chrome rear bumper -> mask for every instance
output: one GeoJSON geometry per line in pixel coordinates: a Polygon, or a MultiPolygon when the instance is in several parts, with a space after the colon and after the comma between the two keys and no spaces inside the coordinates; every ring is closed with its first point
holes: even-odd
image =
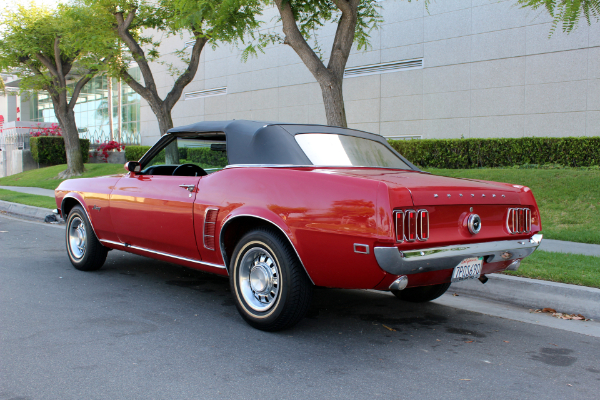
{"type": "Polygon", "coordinates": [[[541,243],[542,235],[537,234],[528,239],[488,242],[484,243],[466,244],[416,250],[401,251],[396,247],[374,247],[374,253],[379,266],[385,271],[395,275],[404,275],[453,268],[466,258],[471,257],[487,257],[483,260],[488,263],[506,261],[525,258],[534,252],[541,243]]]}

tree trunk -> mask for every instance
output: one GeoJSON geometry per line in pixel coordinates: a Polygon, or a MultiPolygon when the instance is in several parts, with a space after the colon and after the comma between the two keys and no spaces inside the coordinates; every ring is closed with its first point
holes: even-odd
{"type": "MultiPolygon", "coordinates": [[[[165,106],[164,102],[161,101],[159,105],[158,100],[155,104],[155,102],[149,103],[158,121],[160,134],[162,136],[166,134],[169,129],[173,128],[173,125],[171,113],[165,106]]],[[[179,154],[177,144],[176,140],[165,148],[165,164],[179,164],[179,154]]]]}
{"type": "Polygon", "coordinates": [[[320,79],[319,82],[321,88],[327,120],[327,124],[331,126],[337,126],[345,128],[347,127],[347,122],[343,97],[343,79],[337,80],[334,78],[329,79],[320,79]]]}
{"type": "Polygon", "coordinates": [[[57,110],[55,106],[55,113],[59,120],[59,122],[65,144],[66,155],[68,168],[59,174],[59,178],[64,179],[74,176],[80,176],[84,171],[84,166],[79,139],[79,135],[75,120],[73,109],[69,109],[65,106],[63,110],[57,110]]]}

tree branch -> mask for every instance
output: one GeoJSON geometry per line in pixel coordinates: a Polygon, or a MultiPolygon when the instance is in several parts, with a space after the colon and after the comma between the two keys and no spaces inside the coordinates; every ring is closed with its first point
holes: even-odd
{"type": "Polygon", "coordinates": [[[361,0],[334,0],[335,4],[342,12],[337,28],[335,37],[332,46],[329,63],[327,68],[339,79],[343,79],[343,74],[353,45],[358,17],[358,7],[361,0]]]}
{"type": "Polygon", "coordinates": [[[36,58],[47,68],[52,75],[58,78],[58,72],[54,65],[52,63],[49,58],[47,58],[44,54],[40,53],[36,54],[36,58]]]}
{"type": "Polygon", "coordinates": [[[142,85],[138,82],[126,71],[122,71],[120,74],[121,76],[125,81],[136,93],[140,94],[143,98],[147,100],[152,97],[151,91],[142,85]]]}
{"type": "Polygon", "coordinates": [[[285,35],[284,44],[290,45],[299,56],[318,82],[320,82],[323,76],[329,75],[329,71],[325,67],[323,63],[318,56],[308,44],[302,35],[297,25],[289,2],[283,4],[283,0],[275,0],[276,5],[279,10],[283,26],[283,31],[285,35]]]}
{"type": "Polygon", "coordinates": [[[59,81],[61,86],[66,86],[65,73],[64,75],[63,64],[61,59],[60,42],[60,38],[61,37],[57,36],[54,41],[54,59],[56,67],[56,69],[59,81]]]}
{"type": "Polygon", "coordinates": [[[333,3],[344,13],[351,13],[352,11],[350,2],[347,0],[333,0],[333,3]]]}
{"type": "Polygon", "coordinates": [[[165,107],[170,111],[181,96],[184,88],[191,82],[197,71],[199,64],[200,56],[203,49],[208,40],[206,37],[200,37],[198,33],[196,33],[196,40],[193,47],[190,61],[186,70],[176,81],[171,90],[165,98],[165,107]]]}
{"type": "Polygon", "coordinates": [[[119,12],[114,14],[117,21],[117,33],[127,46],[131,52],[140,69],[147,89],[151,90],[152,92],[156,92],[156,85],[154,79],[143,50],[130,33],[129,29],[137,11],[135,8],[130,10],[126,18],[123,17],[123,13],[119,12]]]}

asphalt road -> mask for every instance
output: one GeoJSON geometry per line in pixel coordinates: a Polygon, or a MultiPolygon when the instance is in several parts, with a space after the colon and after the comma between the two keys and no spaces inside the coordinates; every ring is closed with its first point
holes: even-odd
{"type": "Polygon", "coordinates": [[[117,251],[110,252],[105,268],[92,274],[74,270],[65,254],[64,228],[0,217],[0,399],[310,399],[315,398],[338,399],[597,399],[600,388],[600,339],[564,330],[490,316],[436,303],[417,305],[404,303],[389,294],[366,291],[317,289],[311,314],[293,330],[277,333],[264,333],[247,326],[237,314],[225,279],[117,251]]]}

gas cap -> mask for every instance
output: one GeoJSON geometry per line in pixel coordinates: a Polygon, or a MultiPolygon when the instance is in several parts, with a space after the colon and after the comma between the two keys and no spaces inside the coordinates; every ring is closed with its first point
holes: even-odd
{"type": "Polygon", "coordinates": [[[468,228],[471,234],[476,235],[474,234],[478,234],[481,229],[482,224],[481,219],[478,214],[471,214],[468,218],[468,228]]]}

